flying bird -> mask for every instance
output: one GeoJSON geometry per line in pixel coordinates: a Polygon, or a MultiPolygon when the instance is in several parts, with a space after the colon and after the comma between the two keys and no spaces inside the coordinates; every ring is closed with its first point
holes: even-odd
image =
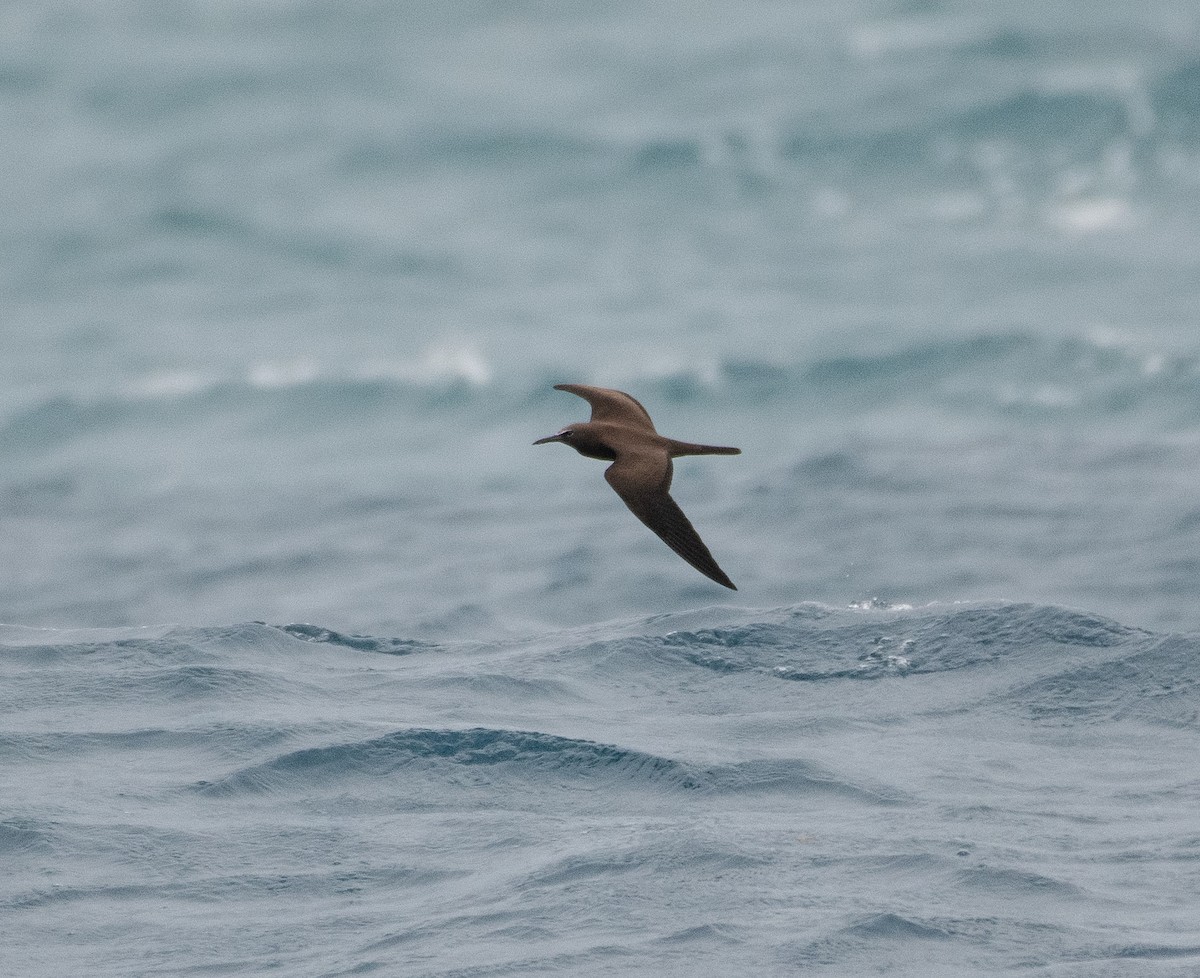
{"type": "Polygon", "coordinates": [[[634,514],[676,553],[701,573],[729,589],[738,589],[719,566],[687,517],[669,494],[673,471],[672,459],[680,456],[713,454],[728,455],[741,454],[738,448],[703,445],[679,441],[658,434],[648,413],[640,402],[623,391],[579,384],[558,384],[554,388],[580,396],[591,405],[591,421],[568,425],[555,434],[535,441],[535,445],[558,442],[568,445],[584,456],[612,462],[604,474],[607,481],[634,514]]]}

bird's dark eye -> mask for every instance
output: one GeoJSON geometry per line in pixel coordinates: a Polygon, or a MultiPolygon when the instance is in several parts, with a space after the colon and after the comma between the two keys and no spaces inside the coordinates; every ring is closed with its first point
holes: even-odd
{"type": "Polygon", "coordinates": [[[569,437],[573,435],[573,430],[568,429],[561,432],[561,437],[569,437]]]}

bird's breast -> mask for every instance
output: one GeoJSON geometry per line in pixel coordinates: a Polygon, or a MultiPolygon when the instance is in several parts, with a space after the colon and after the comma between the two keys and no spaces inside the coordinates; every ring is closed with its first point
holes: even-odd
{"type": "Polygon", "coordinates": [[[577,444],[573,445],[580,454],[586,457],[600,460],[611,461],[615,461],[616,457],[616,453],[605,445],[597,442],[585,444],[577,444]]]}

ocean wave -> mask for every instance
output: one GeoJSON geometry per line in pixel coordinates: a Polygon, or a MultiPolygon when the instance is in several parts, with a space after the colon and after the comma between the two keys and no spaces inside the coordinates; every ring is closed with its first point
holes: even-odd
{"type": "MultiPolygon", "coordinates": [[[[834,411],[846,406],[928,403],[932,409],[1011,417],[1101,416],[1151,411],[1182,422],[1196,419],[1200,394],[1200,364],[1193,355],[1122,340],[1102,331],[1058,338],[1018,331],[905,342],[887,348],[787,362],[731,356],[706,363],[630,371],[621,383],[654,402],[756,407],[799,401],[812,411],[834,411]]],[[[231,415],[261,424],[306,424],[309,431],[353,421],[358,427],[401,410],[486,410],[489,417],[512,420],[551,400],[561,372],[541,371],[545,376],[501,375],[469,344],[431,349],[424,358],[408,364],[369,362],[350,367],[306,361],[251,364],[240,376],[169,372],[130,378],[109,389],[90,393],[50,394],[0,420],[0,448],[34,451],[132,426],[173,430],[210,422],[214,415],[231,415]]],[[[612,385],[608,374],[568,378],[612,385]]]]}
{"type": "Polygon", "coordinates": [[[523,730],[472,728],[468,729],[408,729],[369,739],[290,751],[271,760],[240,769],[216,781],[196,783],[195,789],[206,795],[225,796],[313,790],[341,790],[348,781],[398,777],[403,790],[410,791],[415,780],[434,778],[442,785],[474,790],[503,783],[547,787],[569,782],[582,790],[647,790],[743,796],[780,793],[788,795],[834,794],[873,806],[895,804],[901,799],[886,787],[856,783],[804,759],[753,760],[713,765],[700,765],[616,745],[523,730]]]}
{"type": "Polygon", "coordinates": [[[253,418],[304,418],[314,429],[348,418],[365,418],[374,410],[417,405],[425,409],[451,406],[472,399],[474,389],[489,384],[493,369],[471,344],[435,345],[414,361],[364,361],[354,366],[322,365],[310,359],[252,363],[241,372],[209,373],[172,370],[125,378],[106,389],[68,394],[50,393],[25,405],[0,422],[0,446],[14,450],[37,450],[130,426],[174,429],[208,421],[214,414],[230,414],[253,418]]]}
{"type": "Polygon", "coordinates": [[[1128,105],[1119,94],[1083,91],[1069,92],[1026,90],[969,111],[949,121],[945,129],[967,140],[992,140],[1001,139],[1019,142],[1027,150],[1046,143],[1069,145],[1078,152],[1097,153],[1107,142],[1131,134],[1128,105]]]}
{"type": "MultiPolygon", "coordinates": [[[[350,634],[314,625],[236,624],[175,629],[139,638],[136,630],[37,633],[53,652],[43,657],[31,630],[0,627],[0,709],[12,721],[0,744],[16,793],[0,826],[0,850],[14,869],[4,908],[23,914],[62,912],[66,927],[83,911],[172,909],[183,922],[198,905],[255,907],[282,894],[354,909],[362,900],[419,909],[358,939],[356,950],[437,953],[447,929],[473,928],[479,941],[541,939],[541,915],[616,914],[614,932],[628,926],[627,894],[670,894],[699,885],[702,899],[635,942],[666,953],[760,945],[769,933],[771,960],[800,970],[834,959],[846,965],[918,945],[936,955],[1006,926],[1022,948],[1031,929],[1065,926],[1114,873],[1126,879],[1132,865],[1188,867],[1197,840],[1160,813],[1186,810],[1200,677],[1200,636],[1157,634],[1084,611],[1037,603],[901,606],[865,600],[853,606],[710,607],[480,641],[446,642],[427,655],[397,637],[350,634]],[[848,898],[798,934],[778,932],[771,914],[795,914],[795,894],[832,877],[848,898]],[[729,917],[746,900],[771,912],[729,917]],[[255,675],[251,700],[239,695],[246,672],[255,675]],[[708,903],[712,891],[733,894],[723,905],[708,903]],[[785,883],[764,897],[765,875],[785,883]],[[1114,854],[1096,872],[1096,850],[1114,854]],[[54,685],[56,700],[33,695],[54,685]]],[[[1113,958],[1170,956],[1173,951],[1134,929],[1106,947],[1113,958]]]]}
{"type": "Polygon", "coordinates": [[[942,940],[952,938],[952,934],[941,928],[893,913],[879,913],[845,927],[842,933],[857,939],[876,940],[882,938],[889,941],[918,939],[923,940],[942,940]]]}
{"type": "MultiPolygon", "coordinates": [[[[1099,330],[1056,336],[1021,330],[903,341],[876,349],[785,362],[734,356],[669,370],[645,369],[628,379],[641,395],[658,401],[752,407],[799,401],[811,412],[838,412],[852,404],[857,410],[900,403],[925,403],[935,410],[953,410],[957,416],[987,414],[999,417],[1050,418],[1066,415],[1099,416],[1154,411],[1184,422],[1195,418],[1200,396],[1200,364],[1192,352],[1162,348],[1109,331],[1099,330]]],[[[596,375],[583,379],[603,385],[606,378],[596,375]]]]}
{"type": "Polygon", "coordinates": [[[1164,131],[1193,146],[1200,138],[1200,60],[1192,60],[1184,63],[1160,77],[1151,93],[1151,97],[1158,123],[1164,131]]]}
{"type": "Polygon", "coordinates": [[[1126,720],[1155,723],[1182,729],[1193,729],[1200,719],[1200,640],[1186,636],[1145,636],[1130,645],[1128,654],[1099,662],[1087,661],[1076,663],[1070,668],[1027,684],[1020,684],[1006,697],[1029,712],[1033,719],[1044,725],[1098,724],[1126,720]]]}
{"type": "Polygon", "coordinates": [[[1080,896],[1080,889],[1071,883],[1036,872],[1020,871],[999,867],[981,865],[959,869],[955,875],[962,884],[992,894],[1006,893],[1025,898],[1052,897],[1076,898],[1080,896]]]}
{"type": "Polygon", "coordinates": [[[358,635],[347,635],[319,626],[302,623],[278,626],[281,631],[292,637],[309,643],[333,645],[357,651],[364,651],[389,655],[405,655],[437,648],[429,643],[411,639],[393,638],[381,638],[358,635]]]}
{"type": "MultiPolygon", "coordinates": [[[[917,608],[874,601],[839,607],[810,603],[766,611],[717,607],[540,634],[500,640],[508,655],[518,655],[526,643],[531,656],[568,656],[571,661],[638,659],[732,675],[753,670],[792,679],[878,678],[970,669],[1014,655],[1046,655],[1050,650],[1092,652],[1109,656],[1127,650],[1162,664],[1176,663],[1183,679],[1193,669],[1184,651],[1197,641],[1192,635],[1163,635],[1082,610],[1027,603],[935,603],[917,608]],[[882,650],[905,648],[908,660],[900,669],[882,650]],[[700,627],[690,624],[698,619],[710,623],[700,627]]],[[[460,647],[401,637],[346,634],[314,624],[271,625],[257,622],[225,626],[190,627],[158,626],[147,637],[137,637],[140,629],[88,629],[81,641],[76,632],[0,626],[0,647],[10,654],[9,663],[28,670],[96,661],[186,689],[235,689],[262,676],[242,653],[289,656],[294,643],[335,648],[346,652],[401,656],[460,647]]]]}
{"type": "Polygon", "coordinates": [[[555,736],[541,732],[483,728],[462,729],[406,729],[375,738],[294,751],[229,775],[216,782],[197,785],[205,794],[226,795],[316,787],[364,776],[374,778],[403,774],[409,776],[432,768],[466,785],[504,778],[535,781],[545,777],[569,777],[582,783],[633,781],[690,790],[702,785],[685,763],[612,745],[555,736]]]}
{"type": "MultiPolygon", "coordinates": [[[[449,695],[479,711],[529,704],[580,704],[615,684],[666,690],[697,683],[752,697],[778,683],[823,688],[806,714],[806,724],[836,724],[873,704],[888,710],[897,691],[912,683],[922,696],[937,688],[939,709],[1005,713],[1045,726],[1134,721],[1184,729],[1200,717],[1200,636],[1154,633],[1090,613],[1050,605],[994,603],[908,607],[871,603],[849,609],[809,604],[770,610],[718,608],[515,638],[433,645],[408,638],[347,635],[315,625],[246,625],[172,630],[157,638],[105,640],[95,631],[84,641],[1,645],[1,663],[14,684],[4,698],[6,708],[30,712],[94,695],[149,711],[144,725],[99,748],[157,747],[177,729],[161,719],[179,703],[261,705],[321,697],[309,674],[324,658],[299,655],[327,648],[347,661],[369,656],[436,700],[449,695]]],[[[212,790],[282,789],[310,780],[333,783],[342,777],[442,768],[448,771],[487,770],[506,778],[570,777],[585,783],[638,782],[675,790],[770,791],[789,784],[885,799],[888,791],[839,781],[800,758],[698,764],[622,746],[517,729],[474,727],[465,729],[413,729],[293,751],[226,776],[212,790]]],[[[237,752],[272,742],[267,730],[216,730],[237,752]]],[[[10,743],[13,750],[49,750],[55,745],[10,743]]],[[[82,731],[72,750],[85,750],[87,738],[107,735],[82,731]]]]}
{"type": "Polygon", "coordinates": [[[9,820],[0,821],[0,852],[6,855],[49,852],[53,848],[49,837],[49,833],[41,823],[30,819],[9,820]]]}
{"type": "MultiPolygon", "coordinates": [[[[573,890],[582,884],[594,885],[599,881],[630,874],[672,873],[682,866],[714,874],[742,869],[753,870],[768,864],[763,858],[731,845],[714,845],[709,841],[686,835],[671,839],[653,838],[604,851],[549,859],[516,883],[516,889],[524,891],[548,888],[573,890]]],[[[697,928],[702,933],[686,932],[663,940],[685,943],[711,930],[707,928],[697,928]]]]}
{"type": "Polygon", "coordinates": [[[1072,649],[1113,655],[1125,650],[1140,654],[1160,640],[1156,635],[1095,615],[1058,607],[1027,604],[933,606],[917,609],[873,605],[861,611],[807,605],[776,613],[778,618],[697,629],[683,629],[583,643],[572,652],[575,659],[654,662],[676,668],[704,670],[736,681],[743,674],[807,683],[847,680],[892,680],[986,668],[1006,659],[1046,661],[1056,654],[1069,663],[1072,649]]]}
{"type": "Polygon", "coordinates": [[[1090,161],[1099,165],[1114,146],[1136,143],[1142,153],[1134,162],[1151,175],[1156,154],[1193,143],[1200,126],[1197,93],[1200,62],[1166,63],[1139,75],[1119,66],[1074,73],[1046,68],[1013,74],[1010,64],[1038,60],[1039,40],[1018,31],[930,30],[927,23],[900,30],[865,24],[851,43],[868,62],[880,54],[943,47],[951,57],[985,58],[995,65],[994,84],[964,91],[960,100],[929,98],[905,113],[862,112],[740,124],[696,125],[672,118],[670,127],[654,128],[650,119],[621,130],[584,130],[565,119],[532,126],[514,122],[450,130],[420,127],[402,137],[364,134],[338,158],[348,175],[381,171],[409,174],[439,168],[536,170],[558,185],[590,189],[632,178],[731,171],[759,177],[784,173],[789,166],[824,171],[932,173],[972,176],[986,187],[994,175],[987,152],[1001,144],[1010,148],[1013,177],[1062,174],[1068,162],[1090,161]]]}

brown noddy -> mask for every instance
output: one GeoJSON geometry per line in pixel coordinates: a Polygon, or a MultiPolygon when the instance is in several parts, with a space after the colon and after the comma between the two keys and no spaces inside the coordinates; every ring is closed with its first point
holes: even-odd
{"type": "Polygon", "coordinates": [[[554,388],[580,396],[591,405],[591,421],[569,425],[554,435],[539,439],[532,444],[561,442],[574,448],[584,456],[613,462],[604,472],[607,481],[634,514],[684,560],[712,580],[732,590],[738,589],[716,562],[687,517],[669,494],[673,471],[672,459],[679,456],[712,454],[731,455],[740,454],[740,449],[681,442],[658,434],[648,413],[641,403],[628,394],[617,390],[579,384],[558,384],[554,388]]]}

